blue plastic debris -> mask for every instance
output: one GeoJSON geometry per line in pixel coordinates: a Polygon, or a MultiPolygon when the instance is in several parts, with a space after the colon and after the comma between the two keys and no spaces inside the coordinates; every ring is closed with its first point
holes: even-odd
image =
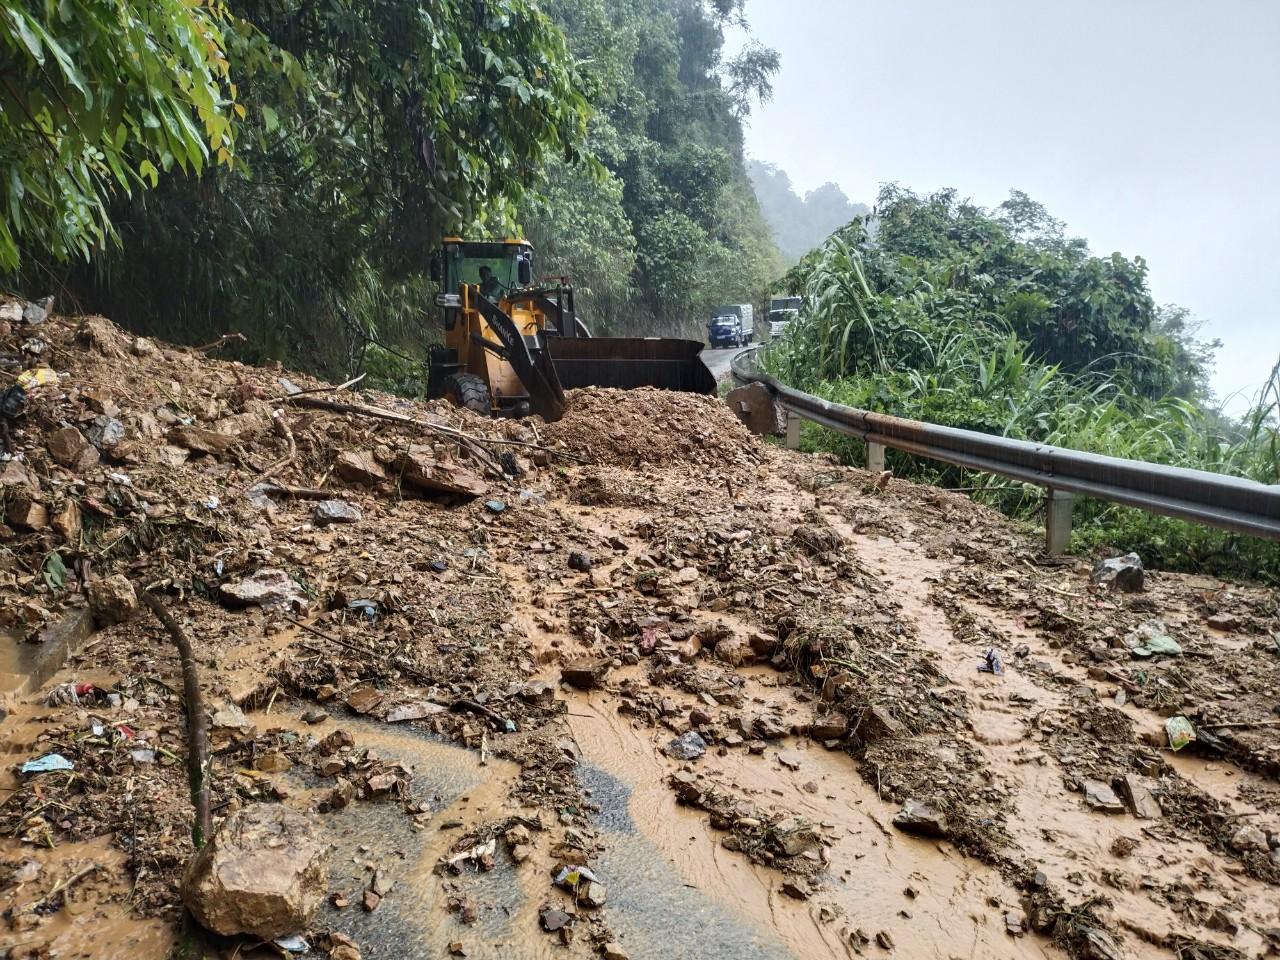
{"type": "Polygon", "coordinates": [[[50,753],[36,759],[28,761],[22,765],[21,772],[25,774],[64,771],[74,770],[74,764],[60,754],[50,753]]]}

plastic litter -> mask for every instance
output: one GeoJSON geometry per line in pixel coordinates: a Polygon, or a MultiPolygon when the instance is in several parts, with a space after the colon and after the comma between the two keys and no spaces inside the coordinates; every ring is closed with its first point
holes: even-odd
{"type": "Polygon", "coordinates": [[[17,376],[16,383],[28,391],[34,387],[56,384],[58,383],[58,374],[49,367],[39,367],[27,370],[17,376]]]}
{"type": "Polygon", "coordinates": [[[291,953],[305,953],[310,951],[310,943],[300,935],[294,935],[277,938],[273,941],[274,945],[282,949],[291,953]]]}
{"type": "Polygon", "coordinates": [[[1160,655],[1177,656],[1183,653],[1181,645],[1170,636],[1166,624],[1160,620],[1152,620],[1140,625],[1126,636],[1124,642],[1134,656],[1144,658],[1160,655]]]}
{"type": "Polygon", "coordinates": [[[74,763],[57,753],[50,753],[36,759],[28,761],[21,766],[21,773],[26,774],[74,770],[74,763]]]}
{"type": "Polygon", "coordinates": [[[486,509],[495,514],[500,514],[505,511],[506,505],[504,501],[493,499],[485,501],[484,505],[486,509]]]}
{"type": "Polygon", "coordinates": [[[979,672],[987,672],[999,676],[1004,676],[1004,668],[1002,658],[1000,652],[995,648],[989,648],[986,653],[983,661],[977,668],[979,672]]]}
{"type": "Polygon", "coordinates": [[[566,889],[574,890],[583,882],[601,882],[597,876],[588,868],[583,866],[564,866],[555,878],[554,883],[566,889]]]}
{"type": "Polygon", "coordinates": [[[1197,740],[1197,735],[1194,725],[1184,716],[1174,716],[1166,720],[1165,727],[1171,749],[1176,752],[1180,750],[1188,744],[1197,740]]]}

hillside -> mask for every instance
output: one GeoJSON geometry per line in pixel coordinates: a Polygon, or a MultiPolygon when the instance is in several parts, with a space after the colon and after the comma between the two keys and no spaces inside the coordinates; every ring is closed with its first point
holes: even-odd
{"type": "Polygon", "coordinates": [[[748,162],[748,172],[763,215],[784,259],[790,265],[821,244],[837,229],[846,225],[856,217],[867,215],[871,209],[864,204],[851,202],[835,183],[827,183],[801,196],[797,194],[786,172],[775,165],[757,160],[748,162]]]}

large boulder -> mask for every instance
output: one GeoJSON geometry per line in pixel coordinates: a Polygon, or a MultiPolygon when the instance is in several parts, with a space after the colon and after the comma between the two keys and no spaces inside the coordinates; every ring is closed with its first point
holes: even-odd
{"type": "Polygon", "coordinates": [[[225,820],[189,866],[183,884],[183,901],[201,926],[223,936],[248,935],[269,940],[306,930],[328,888],[327,846],[319,840],[312,818],[277,804],[249,805],[225,820]]]}
{"type": "Polygon", "coordinates": [[[786,431],[774,399],[767,387],[759,383],[751,383],[731,390],[726,397],[726,403],[737,417],[749,430],[758,435],[777,435],[786,431]]]}
{"type": "Polygon", "coordinates": [[[95,622],[102,628],[125,622],[137,613],[140,604],[134,586],[125,576],[117,574],[102,579],[92,580],[88,587],[89,606],[95,622]]]}
{"type": "Polygon", "coordinates": [[[223,584],[220,588],[220,595],[224,602],[234,607],[257,606],[267,610],[293,613],[306,611],[308,600],[301,587],[283,570],[272,568],[264,568],[235,583],[223,584]]]}

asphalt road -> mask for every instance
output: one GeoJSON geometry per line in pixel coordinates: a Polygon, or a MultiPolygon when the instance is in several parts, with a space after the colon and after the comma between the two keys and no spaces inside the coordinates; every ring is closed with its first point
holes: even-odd
{"type": "Polygon", "coordinates": [[[702,352],[701,356],[704,362],[718,381],[730,375],[730,365],[732,358],[746,348],[734,347],[719,349],[714,349],[707,347],[702,352]]]}

